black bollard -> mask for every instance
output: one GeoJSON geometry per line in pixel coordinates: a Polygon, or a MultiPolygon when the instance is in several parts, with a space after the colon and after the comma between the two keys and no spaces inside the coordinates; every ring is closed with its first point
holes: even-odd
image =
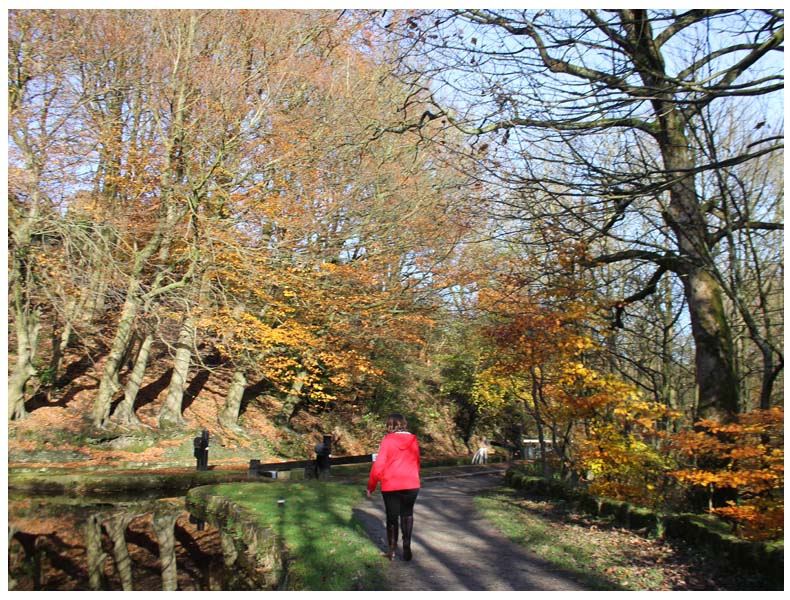
{"type": "Polygon", "coordinates": [[[189,522],[196,525],[196,530],[199,531],[204,531],[205,529],[205,521],[193,516],[191,513],[189,516],[189,522]]]}
{"type": "Polygon", "coordinates": [[[316,452],[316,474],[317,478],[325,478],[330,476],[330,460],[332,440],[332,436],[324,434],[322,443],[316,445],[314,448],[316,452]]]}
{"type": "Polygon", "coordinates": [[[208,470],[208,459],[209,437],[208,431],[204,429],[200,437],[196,437],[193,439],[194,451],[194,455],[196,459],[196,469],[199,471],[204,471],[208,470]]]}

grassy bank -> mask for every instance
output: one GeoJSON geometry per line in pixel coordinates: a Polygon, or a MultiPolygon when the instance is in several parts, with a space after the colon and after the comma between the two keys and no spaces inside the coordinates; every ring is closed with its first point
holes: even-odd
{"type": "Polygon", "coordinates": [[[722,561],[720,557],[690,547],[683,543],[650,538],[619,526],[610,519],[595,517],[580,512],[562,500],[529,497],[513,489],[505,488],[476,497],[475,502],[482,514],[510,539],[526,547],[542,558],[575,575],[592,590],[637,590],[644,591],[667,590],[775,590],[768,581],[746,570],[741,571],[722,561]]]}
{"type": "Polygon", "coordinates": [[[359,485],[319,481],[302,482],[223,484],[208,487],[205,492],[225,497],[255,516],[259,526],[274,531],[284,545],[286,560],[285,588],[289,590],[382,590],[384,561],[379,551],[366,535],[362,525],[353,519],[353,507],[363,501],[363,488],[359,485]]]}

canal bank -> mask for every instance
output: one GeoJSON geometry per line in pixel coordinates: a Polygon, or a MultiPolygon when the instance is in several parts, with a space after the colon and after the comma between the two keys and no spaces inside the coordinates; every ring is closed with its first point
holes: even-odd
{"type": "MultiPolygon", "coordinates": [[[[111,496],[117,494],[129,494],[155,492],[165,492],[184,495],[191,488],[206,485],[252,481],[272,481],[264,477],[250,476],[248,463],[235,461],[211,464],[206,471],[200,471],[184,462],[163,466],[126,464],[106,465],[96,467],[8,465],[8,492],[49,495],[92,496],[111,496]]],[[[469,456],[427,458],[423,460],[423,471],[445,468],[478,469],[479,465],[471,465],[469,456]]],[[[364,464],[331,467],[332,478],[346,479],[366,475],[370,467],[364,464]]],[[[280,473],[279,478],[302,480],[305,476],[305,469],[298,469],[293,471],[280,473]]]]}
{"type": "Polygon", "coordinates": [[[160,468],[103,468],[81,469],[51,467],[30,469],[26,467],[16,468],[10,467],[8,473],[8,492],[49,495],[86,496],[111,496],[119,494],[131,494],[155,492],[159,493],[184,494],[191,488],[209,484],[245,481],[249,480],[247,468],[242,466],[220,468],[216,467],[206,471],[198,471],[193,468],[184,467],[160,468]]]}
{"type": "MultiPolygon", "coordinates": [[[[10,590],[152,590],[169,589],[202,590],[328,589],[363,590],[382,589],[381,558],[353,511],[362,499],[368,465],[333,468],[330,481],[303,481],[300,472],[292,472],[289,479],[251,478],[245,468],[215,465],[206,472],[188,468],[149,469],[131,468],[98,469],[12,468],[9,480],[9,542],[10,590]]],[[[464,460],[443,459],[427,462],[424,472],[426,480],[445,472],[466,473],[482,468],[478,465],[457,465],[464,460]]]]}

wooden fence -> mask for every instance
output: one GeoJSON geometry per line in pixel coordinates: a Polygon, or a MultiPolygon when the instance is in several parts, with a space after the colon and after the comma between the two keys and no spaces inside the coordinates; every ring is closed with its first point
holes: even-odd
{"type": "Polygon", "coordinates": [[[335,457],[331,456],[332,436],[324,435],[322,443],[318,444],[314,448],[316,455],[315,459],[292,461],[264,463],[256,459],[251,459],[249,465],[249,476],[254,477],[266,477],[277,478],[279,473],[299,469],[304,469],[306,478],[322,478],[328,476],[332,465],[344,465],[369,463],[375,460],[376,454],[370,454],[335,457]]]}

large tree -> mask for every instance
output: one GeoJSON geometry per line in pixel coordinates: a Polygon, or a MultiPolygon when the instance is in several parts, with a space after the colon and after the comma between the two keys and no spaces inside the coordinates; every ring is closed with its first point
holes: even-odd
{"type": "MultiPolygon", "coordinates": [[[[654,292],[660,279],[672,275],[680,281],[695,344],[698,397],[697,416],[730,421],[741,409],[735,347],[726,302],[733,295],[719,259],[725,240],[733,244],[742,231],[773,231],[783,227],[777,214],[763,219],[758,210],[746,210],[744,195],[723,194],[710,180],[739,165],[754,169],[762,160],[783,148],[782,123],[775,115],[783,88],[783,12],[775,10],[618,10],[609,11],[465,10],[397,15],[386,24],[387,31],[400,32],[404,57],[398,71],[416,87],[404,109],[404,124],[391,131],[420,128],[437,119],[470,135],[470,153],[487,162],[503,216],[513,222],[537,219],[564,232],[561,242],[578,244],[585,252],[580,262],[591,268],[618,263],[632,284],[616,305],[617,312],[654,292]],[[736,143],[723,143],[714,119],[745,105],[754,121],[745,123],[736,143]]],[[[781,365],[776,346],[764,349],[781,365]]]]}

